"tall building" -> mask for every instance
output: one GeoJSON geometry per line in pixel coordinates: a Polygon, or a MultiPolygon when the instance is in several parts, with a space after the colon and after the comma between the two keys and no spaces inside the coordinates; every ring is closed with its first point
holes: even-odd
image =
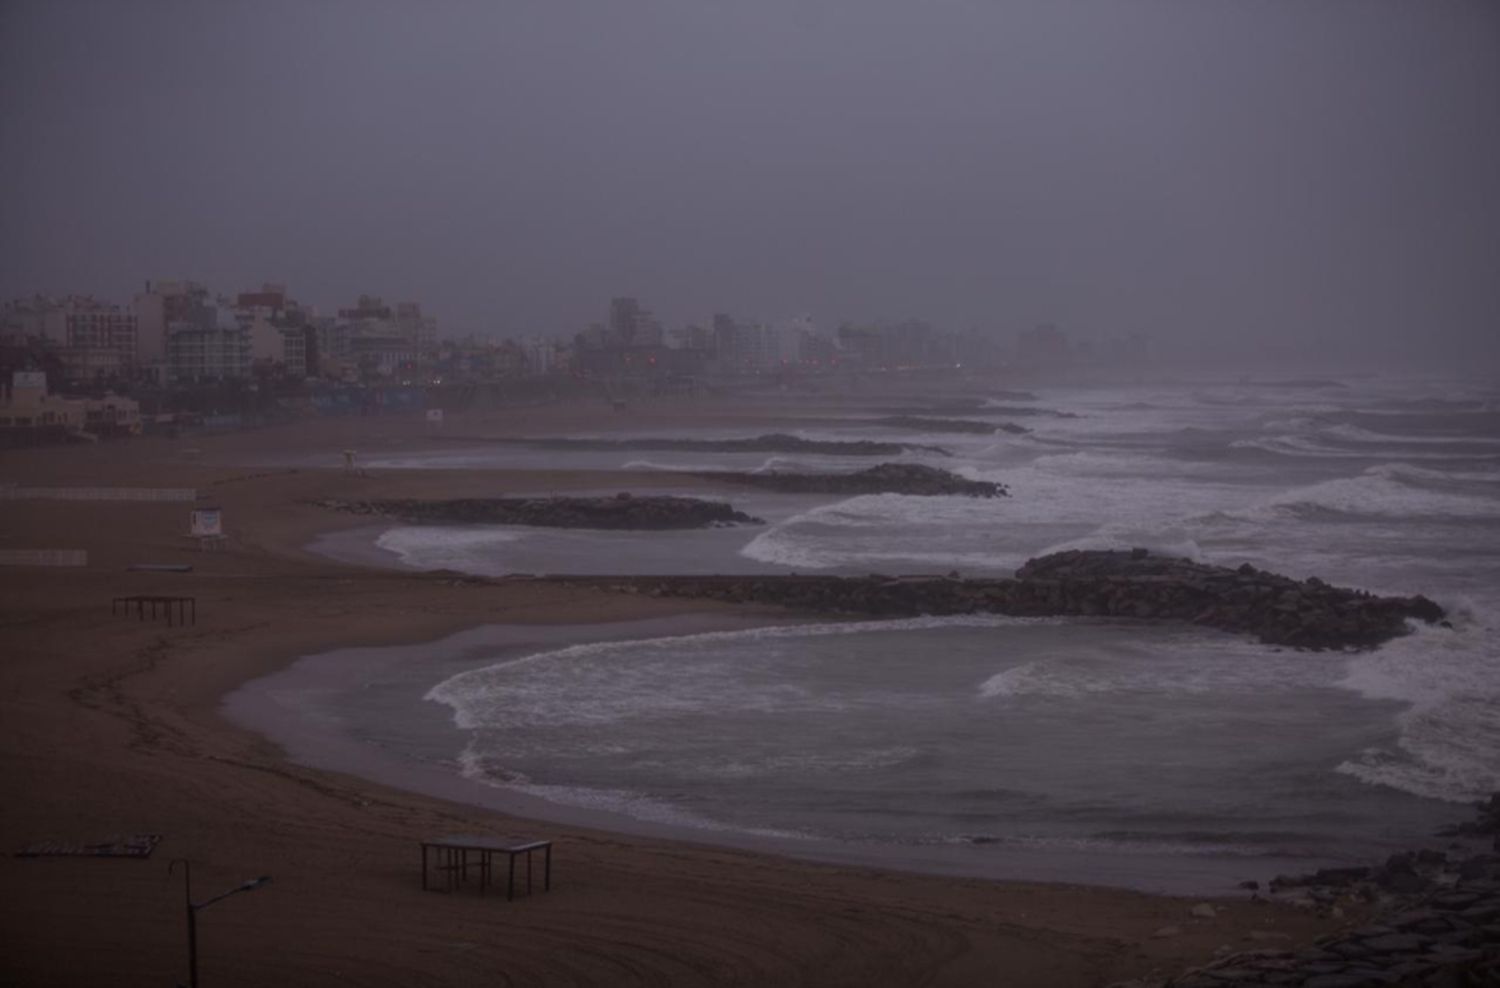
{"type": "Polygon", "coordinates": [[[612,343],[619,346],[655,346],[661,344],[663,335],[660,324],[648,309],[641,306],[637,299],[630,297],[615,297],[610,304],[608,329],[613,338],[612,343]]]}
{"type": "Polygon", "coordinates": [[[263,283],[259,291],[241,292],[235,299],[234,318],[249,336],[252,363],[261,367],[280,367],[289,376],[297,378],[305,377],[316,368],[316,358],[310,363],[308,359],[308,339],[312,316],[310,312],[288,296],[285,284],[263,283]]]}
{"type": "Polygon", "coordinates": [[[73,296],[46,314],[47,337],[61,345],[60,356],[69,378],[76,381],[94,380],[132,373],[137,362],[138,326],[136,315],[117,306],[99,302],[90,297],[73,296]]]}
{"type": "Polygon", "coordinates": [[[173,324],[209,325],[213,321],[207,311],[212,304],[209,292],[200,284],[190,281],[160,280],[146,282],[143,291],[133,298],[132,307],[138,326],[138,361],[147,367],[164,365],[167,357],[167,339],[173,324]]]}
{"type": "Polygon", "coordinates": [[[45,339],[47,335],[47,313],[57,305],[52,299],[38,294],[30,298],[16,299],[6,303],[0,310],[0,344],[15,346],[25,345],[28,341],[45,339]]]}
{"type": "Polygon", "coordinates": [[[395,322],[397,331],[418,347],[427,348],[436,344],[436,320],[431,317],[423,317],[419,303],[414,302],[399,302],[395,310],[395,322]]]}
{"type": "Polygon", "coordinates": [[[629,345],[634,342],[636,328],[642,313],[638,300],[632,297],[616,297],[611,300],[607,327],[616,344],[629,345]]]}
{"type": "Polygon", "coordinates": [[[214,301],[208,299],[205,294],[171,310],[188,318],[171,320],[168,325],[166,365],[168,379],[175,383],[188,383],[240,379],[249,377],[252,363],[252,339],[247,327],[241,323],[228,300],[214,301]]]}
{"type": "Polygon", "coordinates": [[[338,309],[338,315],[341,320],[353,322],[390,322],[394,316],[393,310],[379,296],[360,295],[355,306],[338,309]]]}
{"type": "Polygon", "coordinates": [[[173,383],[186,384],[247,378],[250,373],[252,360],[250,335],[240,326],[231,324],[208,327],[182,322],[176,326],[168,337],[167,365],[169,378],[173,383]]]}

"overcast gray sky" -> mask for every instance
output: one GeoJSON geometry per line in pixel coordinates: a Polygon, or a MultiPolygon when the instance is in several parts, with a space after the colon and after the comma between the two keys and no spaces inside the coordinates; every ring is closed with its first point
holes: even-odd
{"type": "Polygon", "coordinates": [[[674,326],[721,309],[752,317],[810,312],[820,324],[917,315],[948,327],[1013,331],[1044,320],[1081,332],[1152,331],[1159,339],[1246,339],[1500,354],[1500,3],[1291,1],[1067,2],[836,0],[510,0],[506,2],[4,2],[0,19],[0,295],[92,291],[124,302],[144,278],[193,277],[227,292],[275,279],[326,311],[364,291],[423,302],[448,331],[569,333],[602,317],[610,295],[636,294],[674,326]]]}

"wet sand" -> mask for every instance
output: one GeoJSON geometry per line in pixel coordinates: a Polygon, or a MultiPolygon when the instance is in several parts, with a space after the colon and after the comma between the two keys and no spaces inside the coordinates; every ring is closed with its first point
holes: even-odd
{"type": "MultiPolygon", "coordinates": [[[[195,487],[223,508],[229,539],[222,550],[200,552],[186,536],[187,504],[11,500],[0,502],[0,548],[85,548],[85,569],[0,568],[0,755],[5,789],[0,834],[9,850],[46,837],[91,840],[115,834],[160,833],[164,838],[150,860],[4,857],[0,983],[158,985],[185,979],[186,953],[180,874],[166,874],[170,859],[189,858],[200,900],[262,873],[275,879],[267,888],[217,904],[200,915],[201,978],[205,984],[418,984],[1093,985],[1192,965],[1262,929],[1305,942],[1333,924],[1307,914],[1237,896],[1215,920],[1190,918],[1193,900],[1082,886],[1024,884],[809,863],[768,854],[534,820],[293,763],[278,746],[224,717],[224,696],[309,654],[347,647],[427,642],[477,626],[638,620],[693,613],[744,616],[745,611],[522,582],[483,583],[333,562],[304,549],[321,533],[369,524],[298,503],[319,496],[449,496],[509,490],[649,489],[661,478],[562,472],[390,471],[347,477],[336,465],[337,449],[429,445],[422,423],[380,418],[208,437],[0,453],[0,483],[195,487]],[[417,841],[450,832],[539,834],[556,840],[554,891],[525,901],[420,891],[417,841]],[[180,628],[110,616],[111,596],[178,593],[197,597],[198,624],[180,628]],[[330,469],[246,468],[235,464],[292,450],[329,455],[330,469]],[[192,564],[188,574],[126,572],[140,562],[192,564]],[[1152,937],[1169,924],[1181,935],[1152,937]]],[[[527,422],[474,421],[475,433],[539,434],[617,428],[623,418],[592,405],[527,409],[527,422]]],[[[705,403],[640,410],[625,428],[711,420],[749,424],[744,410],[705,403]]]]}

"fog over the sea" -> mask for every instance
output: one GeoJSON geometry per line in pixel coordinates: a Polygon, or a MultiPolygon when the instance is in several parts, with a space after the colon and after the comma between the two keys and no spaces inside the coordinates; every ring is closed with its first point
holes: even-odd
{"type": "Polygon", "coordinates": [[[1078,334],[1149,332],[1157,349],[1265,350],[1310,359],[1360,352],[1382,358],[1500,365],[1500,5],[1487,2],[896,2],[892,0],[429,3],[319,2],[8,2],[0,19],[0,296],[87,291],[125,303],[145,278],[191,277],[227,293],[273,279],[326,312],[364,292],[420,301],[447,333],[569,334],[602,317],[610,295],[636,294],[672,327],[724,310],[750,318],[810,313],[819,324],[918,316],[947,328],[1012,332],[1046,321],[1078,334]]]}

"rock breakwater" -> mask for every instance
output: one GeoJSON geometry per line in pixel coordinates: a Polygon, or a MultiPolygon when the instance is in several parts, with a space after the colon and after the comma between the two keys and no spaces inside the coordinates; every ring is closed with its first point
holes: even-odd
{"type": "Polygon", "coordinates": [[[891,617],[991,613],[1019,616],[1092,616],[1181,621],[1253,636],[1266,643],[1310,649],[1369,648],[1406,632],[1408,619],[1441,622],[1445,612],[1426,597],[1377,597],[1362,591],[1333,587],[1316,578],[1300,581],[1245,566],[1234,569],[1156,555],[1141,549],[1124,552],[1075,550],[1030,560],[1013,579],[963,579],[951,576],[700,576],[561,578],[565,581],[658,597],[706,598],[732,602],[780,605],[806,611],[891,617]]]}
{"type": "Polygon", "coordinates": [[[397,518],[414,524],[500,524],[560,528],[658,530],[706,528],[742,524],[765,524],[762,520],[737,511],[727,503],[675,496],[639,496],[623,493],[608,497],[489,498],[441,500],[390,499],[384,500],[322,500],[310,502],[320,507],[355,514],[397,518]]]}
{"type": "MultiPolygon", "coordinates": [[[[1324,869],[1308,875],[1275,877],[1266,905],[1310,909],[1335,919],[1356,912],[1369,918],[1321,938],[1303,949],[1261,949],[1229,954],[1212,963],[1171,978],[1148,978],[1118,985],[1113,988],[1226,988],[1230,986],[1286,985],[1301,988],[1361,988],[1384,985],[1460,988],[1500,985],[1500,852],[1500,840],[1486,852],[1475,842],[1451,845],[1447,851],[1426,848],[1393,854],[1381,865],[1324,869]]],[[[1445,834],[1490,839],[1500,831],[1500,793],[1479,805],[1479,821],[1446,829],[1445,834]]],[[[1194,906],[1193,916],[1211,918],[1212,906],[1194,906]]]]}
{"type": "Polygon", "coordinates": [[[920,496],[962,496],[989,498],[1010,496],[1005,485],[994,482],[970,480],[952,472],[918,464],[883,463],[865,470],[849,473],[817,473],[706,471],[688,472],[688,476],[716,480],[784,493],[824,493],[846,495],[889,493],[920,496]]]}
{"type": "Polygon", "coordinates": [[[1449,873],[1453,881],[1438,891],[1405,899],[1399,906],[1389,907],[1373,923],[1327,936],[1300,950],[1262,949],[1233,954],[1215,963],[1165,981],[1140,981],[1119,988],[1219,988],[1268,985],[1291,986],[1295,988],[1370,988],[1387,985],[1420,986],[1427,988],[1472,988],[1500,985],[1500,879],[1500,858],[1481,878],[1465,878],[1449,873]]]}
{"type": "Polygon", "coordinates": [[[904,452],[918,451],[951,457],[951,450],[935,445],[870,441],[817,440],[779,433],[772,433],[753,437],[718,439],[694,439],[663,437],[647,437],[616,439],[559,437],[553,438],[501,438],[479,439],[472,441],[522,446],[533,449],[599,451],[677,451],[702,452],[795,453],[858,456],[898,455],[904,452]]]}

